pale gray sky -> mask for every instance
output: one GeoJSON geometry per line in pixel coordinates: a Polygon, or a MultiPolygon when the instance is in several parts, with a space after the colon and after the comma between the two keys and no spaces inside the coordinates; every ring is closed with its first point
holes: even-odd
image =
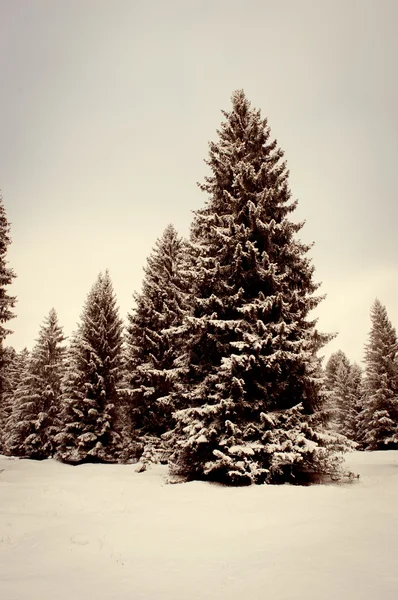
{"type": "Polygon", "coordinates": [[[327,297],[317,311],[320,329],[340,334],[325,350],[325,355],[341,347],[351,359],[361,361],[369,327],[369,307],[377,295],[385,306],[393,323],[398,326],[398,251],[396,186],[398,154],[398,3],[394,0],[244,0],[155,0],[0,0],[0,185],[14,240],[7,256],[18,277],[11,289],[18,296],[17,317],[12,324],[15,332],[7,341],[18,349],[33,345],[41,322],[54,305],[67,335],[75,329],[88,291],[100,270],[110,269],[123,318],[132,307],[132,293],[140,288],[145,260],[169,221],[184,235],[188,234],[192,210],[203,205],[205,195],[195,185],[206,173],[207,143],[214,139],[222,118],[220,109],[229,109],[232,90],[243,88],[254,106],[261,109],[286,156],[293,196],[299,198],[298,218],[307,220],[301,238],[316,243],[312,253],[318,281],[327,297]]]}

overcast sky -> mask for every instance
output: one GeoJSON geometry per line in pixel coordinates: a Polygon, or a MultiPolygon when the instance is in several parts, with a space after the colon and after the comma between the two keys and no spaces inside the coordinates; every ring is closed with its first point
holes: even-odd
{"type": "Polygon", "coordinates": [[[68,336],[75,328],[88,292],[99,271],[109,268],[123,318],[133,306],[132,293],[140,290],[145,260],[167,224],[172,222],[183,236],[188,234],[193,210],[202,206],[206,196],[195,185],[208,172],[203,160],[222,120],[221,109],[229,109],[232,91],[243,87],[253,106],[261,109],[286,156],[293,196],[299,199],[298,219],[307,219],[300,238],[316,242],[312,252],[316,278],[327,297],[317,310],[320,330],[340,332],[324,351],[325,355],[341,347],[352,360],[360,361],[370,325],[369,308],[376,295],[385,306],[394,325],[398,327],[397,203],[398,141],[398,3],[394,0],[244,0],[167,0],[0,0],[0,185],[14,240],[7,257],[18,276],[11,291],[18,296],[17,317],[12,323],[15,333],[7,339],[15,348],[32,347],[42,321],[53,305],[68,336]]]}

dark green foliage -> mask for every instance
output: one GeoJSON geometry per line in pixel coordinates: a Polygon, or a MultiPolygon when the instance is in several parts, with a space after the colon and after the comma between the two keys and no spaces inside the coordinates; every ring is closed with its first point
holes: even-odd
{"type": "Polygon", "coordinates": [[[219,405],[209,405],[185,410],[178,414],[180,427],[189,432],[189,436],[180,435],[174,439],[177,447],[169,462],[171,473],[189,479],[205,479],[231,485],[249,485],[254,483],[280,484],[284,483],[299,484],[320,483],[339,479],[343,475],[342,464],[342,453],[348,449],[344,436],[333,435],[320,429],[316,415],[305,414],[301,405],[282,411],[259,413],[257,421],[244,421],[231,412],[229,403],[223,400],[219,405]],[[241,425],[235,425],[240,419],[241,425]]]}
{"type": "Polygon", "coordinates": [[[155,247],[148,259],[141,293],[134,296],[136,303],[135,309],[128,317],[129,321],[126,338],[127,344],[127,359],[126,388],[124,393],[128,398],[133,429],[141,435],[151,435],[158,436],[168,430],[172,424],[172,413],[175,408],[173,392],[179,375],[174,363],[179,351],[179,337],[176,330],[181,324],[187,308],[187,298],[186,283],[182,273],[185,262],[186,246],[172,225],[168,225],[161,238],[157,240],[155,247]]]}
{"type": "Polygon", "coordinates": [[[121,438],[117,431],[119,400],[118,389],[122,374],[122,322],[119,316],[111,280],[108,271],[104,275],[100,274],[89,294],[82,315],[80,325],[72,340],[68,356],[68,364],[62,392],[63,409],[62,414],[62,429],[56,438],[58,443],[57,458],[66,462],[77,463],[85,461],[112,461],[117,459],[117,455],[121,448],[121,438]]]}
{"type": "Polygon", "coordinates": [[[301,243],[295,236],[303,226],[288,219],[297,206],[291,201],[286,164],[282,161],[283,153],[271,138],[269,127],[258,111],[252,109],[243,92],[233,94],[231,112],[227,113],[220,129],[218,143],[210,143],[210,175],[201,187],[209,195],[205,208],[196,212],[192,228],[191,247],[194,254],[193,291],[193,314],[184,320],[185,352],[179,362],[185,368],[182,386],[183,404],[193,407],[177,412],[177,427],[170,441],[177,446],[173,456],[174,470],[196,478],[212,478],[228,483],[270,481],[270,455],[284,453],[282,440],[276,432],[277,443],[266,440],[260,422],[269,413],[282,415],[269,426],[277,431],[284,411],[299,411],[305,424],[311,418],[311,434],[304,428],[300,433],[292,424],[292,432],[303,438],[303,449],[311,445],[314,469],[318,470],[329,461],[329,449],[334,443],[317,431],[325,398],[321,365],[317,352],[331,336],[318,334],[309,313],[322,299],[314,295],[318,287],[313,280],[313,268],[307,255],[310,246],[301,243]]]}

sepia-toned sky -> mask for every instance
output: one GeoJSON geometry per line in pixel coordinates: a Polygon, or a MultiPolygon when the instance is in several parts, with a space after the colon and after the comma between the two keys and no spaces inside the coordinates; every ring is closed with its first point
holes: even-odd
{"type": "Polygon", "coordinates": [[[295,218],[307,220],[300,238],[316,242],[312,252],[316,281],[323,281],[321,292],[328,295],[317,310],[320,330],[340,332],[323,354],[342,348],[352,360],[361,361],[370,325],[369,308],[376,295],[385,306],[394,325],[398,326],[398,192],[398,3],[394,0],[200,0],[67,0],[0,0],[0,185],[14,240],[7,257],[18,276],[11,290],[18,298],[12,336],[6,341],[17,348],[32,347],[42,321],[53,305],[68,336],[75,328],[88,292],[99,271],[109,268],[123,318],[133,306],[132,292],[140,290],[145,260],[167,224],[172,222],[183,236],[188,234],[193,209],[201,207],[206,197],[195,185],[208,173],[203,160],[222,120],[221,109],[229,110],[232,91],[242,87],[253,104],[267,117],[274,136],[285,153],[293,196],[300,201],[295,218]]]}

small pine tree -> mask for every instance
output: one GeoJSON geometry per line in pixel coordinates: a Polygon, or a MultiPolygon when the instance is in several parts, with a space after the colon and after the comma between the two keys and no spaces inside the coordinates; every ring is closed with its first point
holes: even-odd
{"type": "Polygon", "coordinates": [[[182,272],[185,259],[186,246],[172,225],[168,225],[148,259],[141,294],[135,294],[136,308],[128,317],[129,323],[127,330],[127,362],[126,393],[129,399],[133,429],[140,435],[158,436],[172,427],[172,413],[175,408],[173,392],[178,375],[174,362],[178,354],[178,338],[174,330],[181,325],[186,310],[187,294],[182,272]]]}
{"type": "Polygon", "coordinates": [[[326,380],[327,387],[331,391],[334,389],[337,377],[337,371],[342,364],[344,368],[348,370],[350,366],[350,362],[347,356],[341,349],[331,354],[325,368],[326,380]]]}
{"type": "Polygon", "coordinates": [[[338,394],[336,394],[336,389],[339,388],[339,393],[346,394],[340,387],[345,385],[344,380],[344,374],[348,374],[351,365],[349,360],[343,351],[339,350],[331,355],[325,367],[325,382],[328,393],[327,399],[325,405],[325,412],[327,415],[327,421],[330,428],[335,430],[339,430],[339,416],[340,408],[338,398],[338,394]]]}
{"type": "Polygon", "coordinates": [[[189,478],[204,478],[234,484],[311,480],[322,477],[334,469],[335,463],[332,447],[337,448],[341,440],[321,432],[320,418],[325,396],[321,363],[316,353],[331,336],[320,335],[308,314],[322,299],[314,294],[319,286],[313,282],[313,269],[306,255],[310,247],[295,239],[303,224],[292,222],[289,217],[296,207],[296,202],[291,202],[286,165],[281,161],[283,153],[271,139],[269,127],[258,111],[252,109],[243,92],[238,90],[232,97],[232,112],[225,112],[217,143],[211,143],[209,164],[212,173],[201,187],[210,196],[205,208],[196,212],[191,232],[191,240],[196,262],[193,278],[194,313],[185,320],[186,352],[180,361],[185,366],[183,402],[190,407],[176,413],[177,426],[169,441],[175,448],[171,461],[172,470],[189,478]]]}
{"type": "Polygon", "coordinates": [[[396,332],[389,319],[385,308],[377,298],[371,308],[371,328],[368,342],[365,348],[366,377],[364,387],[364,408],[360,416],[361,421],[360,434],[365,449],[369,450],[392,449],[398,448],[398,366],[397,362],[398,344],[396,332]]]}
{"type": "MultiPolygon", "coordinates": [[[[8,321],[15,317],[13,311],[16,301],[16,297],[8,294],[7,288],[16,276],[13,270],[7,266],[7,261],[6,259],[8,248],[11,242],[10,233],[10,225],[7,218],[2,197],[0,194],[0,427],[4,427],[4,419],[8,409],[4,406],[7,400],[4,396],[5,389],[7,385],[5,381],[5,374],[7,359],[4,346],[4,340],[12,331],[5,326],[8,321]]],[[[0,441],[2,436],[0,432],[0,441]]]]}
{"type": "Polygon", "coordinates": [[[3,349],[2,358],[2,395],[0,405],[0,452],[4,451],[5,431],[5,426],[11,412],[13,391],[12,376],[12,369],[16,359],[17,353],[13,347],[8,346],[3,349]]]}
{"type": "Polygon", "coordinates": [[[118,388],[122,375],[122,322],[119,316],[112,284],[108,271],[104,275],[100,273],[88,296],[78,329],[72,340],[68,357],[67,373],[64,379],[62,397],[63,402],[62,421],[62,429],[56,437],[58,447],[56,457],[63,461],[73,463],[88,461],[115,461],[120,444],[120,437],[117,432],[119,400],[118,388]]]}
{"type": "Polygon", "coordinates": [[[347,394],[345,416],[344,420],[342,419],[340,432],[350,440],[360,445],[362,444],[360,432],[360,415],[363,409],[363,372],[361,368],[358,364],[355,363],[351,365],[348,375],[347,382],[347,394]]]}
{"type": "Polygon", "coordinates": [[[26,368],[29,358],[29,353],[26,348],[17,353],[13,347],[5,347],[4,352],[4,368],[3,372],[4,378],[3,401],[2,410],[0,410],[0,447],[2,451],[6,451],[5,447],[6,439],[6,425],[11,415],[16,391],[26,368]]]}
{"type": "Polygon", "coordinates": [[[335,376],[334,386],[332,390],[332,402],[334,409],[334,424],[337,431],[349,439],[354,442],[360,442],[359,428],[359,416],[363,407],[362,402],[362,369],[356,364],[351,364],[341,361],[337,369],[335,376]]]}
{"type": "Polygon", "coordinates": [[[63,343],[65,339],[55,309],[51,309],[49,315],[41,326],[38,339],[24,370],[14,394],[12,410],[6,426],[6,452],[11,455],[39,459],[51,457],[54,453],[54,438],[59,427],[60,395],[60,389],[64,366],[63,362],[65,350],[63,343]]]}

